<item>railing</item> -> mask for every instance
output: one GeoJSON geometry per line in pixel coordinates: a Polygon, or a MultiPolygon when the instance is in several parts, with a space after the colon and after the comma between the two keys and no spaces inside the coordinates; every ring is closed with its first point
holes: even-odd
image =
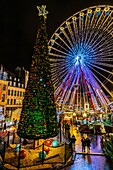
{"type": "MultiPolygon", "coordinates": [[[[21,157],[20,152],[22,147],[23,147],[29,150],[29,148],[32,144],[33,147],[33,140],[29,140],[28,144],[25,147],[24,141],[23,143],[24,139],[20,138],[17,136],[17,132],[15,130],[13,131],[4,132],[2,133],[6,133],[3,139],[2,139],[3,141],[1,143],[1,153],[0,153],[2,157],[3,163],[4,165],[4,163],[8,163],[7,160],[6,158],[5,160],[5,153],[8,152],[7,149],[10,148],[10,152],[15,152],[14,150],[15,149],[10,147],[14,145],[10,145],[13,144],[17,144],[19,148],[18,149],[18,154],[16,153],[16,157],[17,163],[13,162],[13,166],[12,164],[13,167],[15,163],[15,167],[19,169],[17,170],[19,170],[21,166],[22,167],[21,161],[21,157]]],[[[67,160],[68,160],[71,155],[72,157],[72,148],[69,147],[71,147],[70,143],[64,142],[63,144],[62,142],[60,146],[57,147],[63,146],[61,147],[63,147],[64,157],[60,162],[55,162],[51,159],[58,157],[60,158],[60,155],[58,154],[56,154],[45,159],[44,154],[44,148],[46,145],[45,140],[40,146],[38,145],[36,149],[40,147],[41,148],[43,148],[39,150],[42,151],[42,158],[37,160],[35,165],[33,161],[32,164],[27,167],[32,166],[36,166],[40,164],[51,164],[53,167],[54,170],[57,166],[58,163],[61,166],[65,166],[63,165],[67,164],[67,160]],[[69,151],[70,149],[70,153],[69,151]]],[[[52,146],[48,146],[52,149],[53,149],[55,148],[51,145],[52,146]]],[[[53,140],[52,138],[51,140],[53,140]]]]}

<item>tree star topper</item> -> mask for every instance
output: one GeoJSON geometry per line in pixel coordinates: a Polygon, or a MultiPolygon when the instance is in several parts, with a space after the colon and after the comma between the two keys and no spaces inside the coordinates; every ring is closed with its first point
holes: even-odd
{"type": "Polygon", "coordinates": [[[37,6],[38,11],[39,9],[39,15],[38,13],[39,16],[43,15],[45,19],[46,18],[48,17],[46,16],[48,13],[48,12],[46,9],[45,11],[46,5],[42,5],[41,7],[37,6]]]}

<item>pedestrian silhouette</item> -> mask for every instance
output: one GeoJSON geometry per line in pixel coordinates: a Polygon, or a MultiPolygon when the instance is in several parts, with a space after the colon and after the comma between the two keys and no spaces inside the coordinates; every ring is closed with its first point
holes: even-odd
{"type": "Polygon", "coordinates": [[[4,122],[4,129],[2,130],[6,131],[6,122],[4,122]]]}
{"type": "Polygon", "coordinates": [[[75,149],[75,145],[76,139],[74,133],[71,138],[72,146],[73,151],[75,149]]]}
{"type": "Polygon", "coordinates": [[[84,137],[81,139],[82,145],[82,152],[85,152],[86,142],[85,138],[84,137]]]}
{"type": "Polygon", "coordinates": [[[70,142],[70,136],[71,136],[70,132],[68,132],[68,139],[70,142]]]}
{"type": "Polygon", "coordinates": [[[91,141],[88,137],[84,140],[86,140],[87,152],[91,151],[90,150],[90,147],[91,141]]]}
{"type": "Polygon", "coordinates": [[[78,124],[76,128],[78,134],[79,131],[79,127],[78,124]]]}

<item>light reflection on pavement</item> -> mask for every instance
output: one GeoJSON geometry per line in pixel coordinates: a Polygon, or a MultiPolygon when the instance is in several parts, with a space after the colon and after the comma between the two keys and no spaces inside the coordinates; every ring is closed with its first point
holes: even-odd
{"type": "MultiPolygon", "coordinates": [[[[70,166],[62,169],[63,170],[113,170],[113,163],[110,162],[105,156],[91,155],[76,154],[75,160],[73,165],[70,166]]],[[[94,135],[92,135],[88,134],[88,136],[91,139],[91,148],[90,153],[102,153],[101,144],[100,139],[101,141],[101,137],[99,134],[97,137],[94,135]]],[[[74,134],[77,140],[76,143],[76,153],[80,153],[82,152],[81,139],[82,136],[87,136],[87,135],[85,134],[81,134],[76,132],[76,128],[74,125],[74,127],[70,129],[71,134],[74,134]]]]}
{"type": "Polygon", "coordinates": [[[73,165],[69,167],[62,169],[63,170],[113,170],[113,164],[107,160],[104,156],[94,156],[90,155],[92,156],[86,155],[76,155],[76,157],[73,165]]]}

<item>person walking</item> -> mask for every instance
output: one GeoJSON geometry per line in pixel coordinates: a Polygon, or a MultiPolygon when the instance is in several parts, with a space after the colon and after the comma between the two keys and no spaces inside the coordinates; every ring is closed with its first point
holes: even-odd
{"type": "Polygon", "coordinates": [[[70,125],[72,125],[73,121],[72,123],[72,119],[70,119],[70,125]]]}
{"type": "Polygon", "coordinates": [[[71,136],[70,132],[68,132],[68,139],[70,142],[70,136],[71,136]]]}
{"type": "Polygon", "coordinates": [[[74,134],[73,134],[71,139],[72,145],[72,149],[75,150],[75,145],[76,139],[74,134]]]}
{"type": "Polygon", "coordinates": [[[3,131],[6,131],[6,122],[4,120],[4,126],[3,131]]]}
{"type": "Polygon", "coordinates": [[[79,131],[79,127],[78,124],[76,128],[78,134],[79,131]]]}
{"type": "Polygon", "coordinates": [[[90,150],[91,141],[88,137],[84,140],[86,140],[87,152],[88,154],[90,150]]]}
{"type": "Polygon", "coordinates": [[[82,152],[85,152],[86,143],[86,139],[84,137],[81,139],[82,145],[82,152]]]}

